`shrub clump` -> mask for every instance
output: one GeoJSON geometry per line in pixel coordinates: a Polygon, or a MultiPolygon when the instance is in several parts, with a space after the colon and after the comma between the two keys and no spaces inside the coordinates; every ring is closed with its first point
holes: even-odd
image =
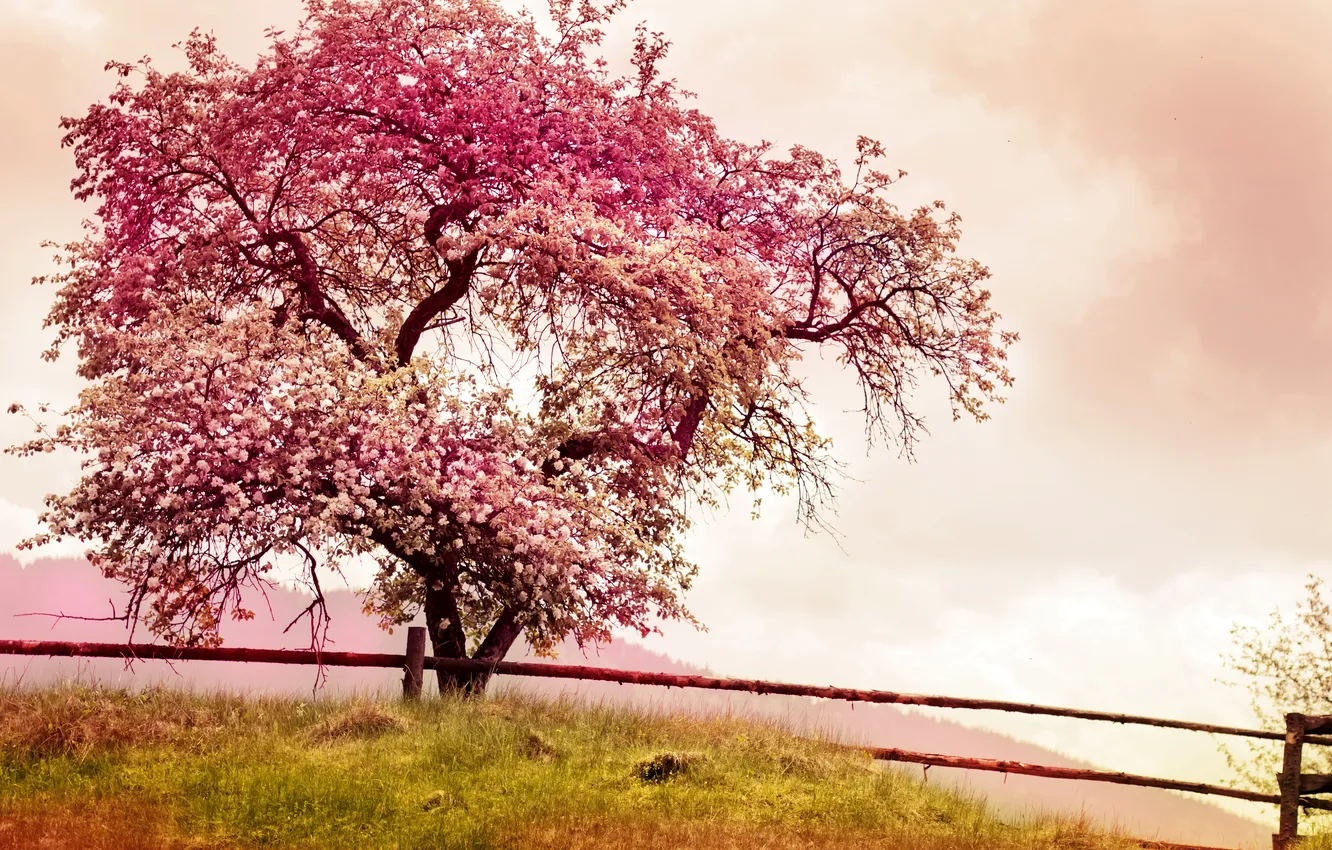
{"type": "Polygon", "coordinates": [[[686,773],[704,760],[704,756],[696,753],[663,752],[642,760],[635,764],[634,773],[640,781],[647,783],[659,783],[667,781],[678,775],[686,773]]]}

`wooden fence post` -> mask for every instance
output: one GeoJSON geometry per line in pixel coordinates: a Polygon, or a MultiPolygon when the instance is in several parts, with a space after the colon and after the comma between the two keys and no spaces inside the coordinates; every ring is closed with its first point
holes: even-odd
{"type": "Polygon", "coordinates": [[[426,627],[410,626],[407,631],[407,638],[405,672],[403,683],[403,694],[405,700],[418,700],[422,693],[424,677],[424,662],[426,643],[426,627]]]}
{"type": "Polygon", "coordinates": [[[1287,713],[1286,718],[1286,732],[1282,770],[1278,779],[1281,800],[1278,831],[1273,837],[1273,850],[1294,850],[1298,832],[1299,799],[1301,780],[1302,747],[1306,726],[1306,717],[1299,713],[1287,713]]]}

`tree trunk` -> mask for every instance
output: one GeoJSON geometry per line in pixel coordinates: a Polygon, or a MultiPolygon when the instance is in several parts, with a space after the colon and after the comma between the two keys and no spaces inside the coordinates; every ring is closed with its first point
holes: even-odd
{"type": "MultiPolygon", "coordinates": [[[[427,581],[424,608],[435,657],[448,658],[466,658],[466,639],[452,586],[440,582],[437,590],[435,581],[427,581]]],[[[490,662],[502,661],[522,630],[515,609],[505,607],[472,658],[490,662]]],[[[436,669],[437,681],[440,693],[459,692],[472,697],[483,695],[492,673],[454,672],[436,669]]]]}
{"type": "MultiPolygon", "coordinates": [[[[505,607],[474,655],[472,659],[494,663],[502,661],[520,633],[523,627],[518,623],[515,608],[505,607]]],[[[482,696],[492,675],[490,671],[461,674],[465,681],[462,685],[464,692],[470,696],[482,696]]]]}
{"type": "MultiPolygon", "coordinates": [[[[466,639],[452,586],[427,578],[424,611],[435,657],[448,658],[466,658],[466,639]]],[[[440,693],[446,693],[461,686],[456,675],[443,670],[436,670],[437,681],[440,693]]]]}

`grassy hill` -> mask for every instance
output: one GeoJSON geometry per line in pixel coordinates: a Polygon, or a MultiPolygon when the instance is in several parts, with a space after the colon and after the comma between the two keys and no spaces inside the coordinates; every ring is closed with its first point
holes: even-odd
{"type": "Polygon", "coordinates": [[[982,802],[916,780],[833,744],[794,737],[774,722],[734,716],[708,719],[512,696],[475,701],[431,699],[418,703],[199,695],[164,689],[132,692],[66,687],[0,689],[0,848],[60,847],[76,850],[147,848],[307,848],[361,850],[424,848],[971,848],[1125,848],[1135,846],[1076,822],[1051,820],[1016,823],[989,813],[982,802]]]}
{"type": "MultiPolygon", "coordinates": [[[[1015,761],[1079,769],[1123,769],[1123,763],[1094,764],[989,730],[962,725],[979,719],[980,712],[933,712],[892,705],[855,703],[797,697],[614,684],[604,682],[498,676],[494,685],[513,693],[550,699],[567,695],[579,700],[705,716],[729,713],[770,718],[803,735],[826,736],[846,744],[897,747],[924,752],[1015,761]]],[[[1258,823],[1218,808],[1211,797],[1130,786],[932,767],[927,775],[930,784],[947,785],[984,798],[992,812],[1005,816],[1037,811],[1076,817],[1141,838],[1218,847],[1268,848],[1276,817],[1276,806],[1263,806],[1258,823]]],[[[672,660],[628,642],[616,642],[585,657],[569,646],[556,663],[585,663],[624,669],[660,670],[681,674],[710,674],[706,669],[672,660]]],[[[900,766],[906,774],[920,778],[925,775],[919,766],[900,766]]],[[[531,655],[514,660],[542,662],[531,655]]],[[[1192,734],[1161,729],[1168,734],[1192,734]]]]}
{"type": "MultiPolygon", "coordinates": [[[[861,705],[778,696],[712,692],[590,682],[497,677],[496,688],[550,701],[565,692],[582,701],[613,703],[627,710],[669,711],[704,716],[727,713],[770,718],[808,734],[823,733],[845,742],[1071,767],[1120,768],[1123,764],[1088,764],[1044,748],[960,723],[979,719],[959,712],[944,720],[891,705],[861,705]]],[[[983,796],[993,814],[1009,820],[1030,811],[1060,812],[1108,828],[1113,824],[1138,837],[1222,847],[1268,847],[1276,808],[1264,809],[1259,824],[1217,808],[1209,798],[1151,789],[937,768],[928,773],[931,786],[963,785],[970,794],[983,796]]],[[[41,611],[88,615],[105,614],[108,598],[122,601],[123,590],[81,560],[48,560],[26,567],[0,553],[0,637],[123,642],[127,636],[119,623],[14,616],[26,612],[41,611]]],[[[118,659],[58,659],[0,655],[0,687],[19,681],[35,689],[70,679],[136,690],[161,682],[171,687],[309,697],[315,670],[269,665],[194,662],[169,666],[164,662],[141,662],[128,671],[118,659]]],[[[284,635],[281,628],[310,601],[307,596],[281,588],[270,595],[271,620],[262,599],[255,606],[263,613],[253,621],[226,624],[224,632],[229,646],[302,647],[307,637],[297,628],[284,635]]],[[[403,631],[388,636],[360,613],[360,602],[349,592],[334,592],[329,595],[336,649],[370,652],[402,652],[403,631]]],[[[558,662],[666,672],[732,674],[737,671],[712,671],[671,659],[635,643],[616,641],[582,655],[569,645],[563,648],[558,662]]],[[[360,692],[394,692],[400,687],[401,671],[363,668],[333,668],[322,694],[334,697],[360,692]]],[[[510,660],[542,660],[524,656],[516,646],[510,660]]],[[[920,768],[902,766],[909,775],[921,776],[920,768]]]]}

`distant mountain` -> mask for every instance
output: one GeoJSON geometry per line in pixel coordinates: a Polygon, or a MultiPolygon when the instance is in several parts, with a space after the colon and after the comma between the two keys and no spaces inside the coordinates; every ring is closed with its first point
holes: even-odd
{"type": "MultiPolygon", "coordinates": [[[[494,688],[546,696],[562,693],[591,701],[702,714],[722,712],[781,719],[798,730],[821,731],[843,742],[1079,768],[1096,768],[1039,746],[886,705],[857,704],[802,698],[520,677],[496,677],[494,688]]],[[[933,768],[927,781],[951,781],[987,798],[997,812],[1017,813],[1035,809],[1085,815],[1104,824],[1118,823],[1128,834],[1167,841],[1232,847],[1266,845],[1272,829],[1217,808],[1198,798],[1154,789],[933,768]]],[[[107,615],[124,594],[82,560],[42,560],[25,567],[11,557],[0,555],[0,638],[121,642],[127,638],[123,623],[18,615],[34,612],[98,617],[107,615]]],[[[0,656],[0,682],[46,683],[75,677],[109,686],[140,686],[157,683],[200,690],[222,689],[270,693],[309,693],[315,682],[314,668],[215,662],[139,662],[129,671],[121,661],[0,656]]],[[[281,630],[310,601],[296,590],[278,589],[265,600],[246,600],[257,612],[253,621],[228,623],[224,629],[226,645],[302,649],[309,644],[309,628],[301,621],[284,635],[281,630]]],[[[510,653],[510,660],[579,664],[679,674],[725,675],[666,657],[634,642],[615,642],[580,653],[575,646],[561,646],[558,660],[536,658],[524,646],[510,653]]],[[[367,652],[402,652],[405,628],[389,635],[362,613],[359,599],[347,590],[329,594],[331,649],[367,652]]],[[[401,671],[330,668],[324,693],[400,693],[401,671]]],[[[136,640],[151,642],[144,632],[136,640]]]]}

